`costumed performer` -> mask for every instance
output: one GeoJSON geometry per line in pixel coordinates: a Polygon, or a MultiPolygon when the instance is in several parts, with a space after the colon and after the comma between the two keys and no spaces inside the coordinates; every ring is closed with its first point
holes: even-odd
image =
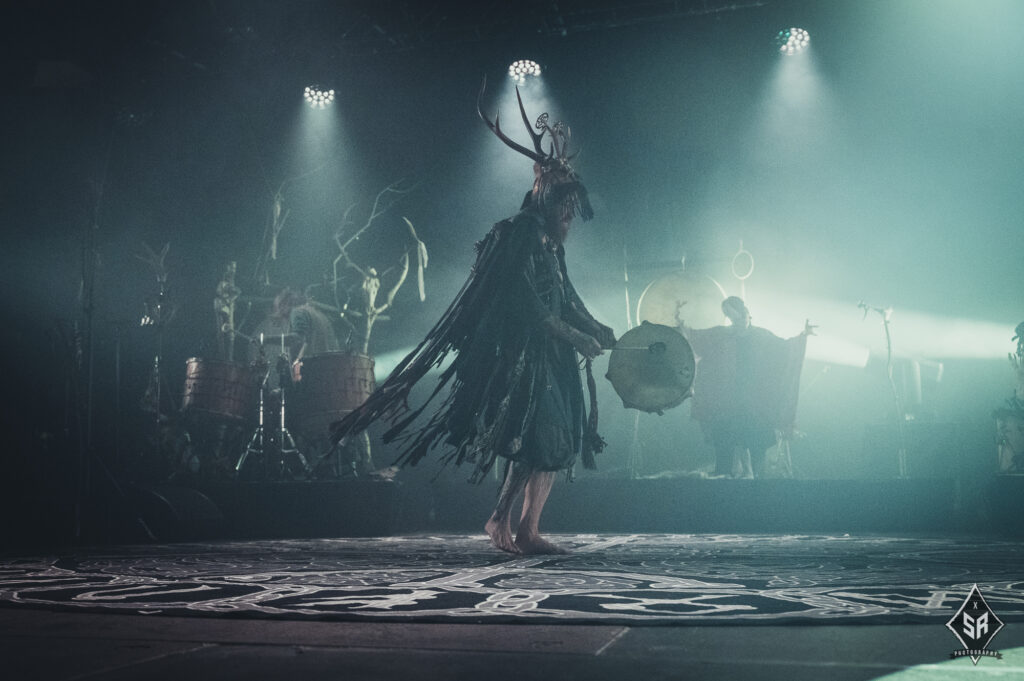
{"type": "Polygon", "coordinates": [[[766,329],[751,325],[751,315],[743,300],[731,295],[720,305],[730,324],[704,329],[691,329],[680,319],[679,328],[690,344],[697,358],[691,414],[715,449],[715,476],[736,477],[762,477],[766,450],[775,444],[780,436],[788,438],[794,429],[801,371],[806,349],[806,339],[817,327],[806,321],[804,331],[792,338],[782,339],[766,329]]]}
{"type": "Polygon", "coordinates": [[[491,122],[477,105],[479,115],[503,143],[534,161],[534,183],[517,215],[496,224],[476,246],[477,255],[470,276],[440,321],[363,405],[334,425],[334,439],[342,440],[383,416],[392,423],[383,440],[403,443],[398,465],[414,465],[439,444],[450,448],[441,461],[474,464],[471,481],[481,482],[499,457],[505,460],[504,480],[495,509],[484,527],[495,547],[513,554],[564,553],[563,549],[540,536],[539,519],[558,471],[571,471],[579,458],[590,468],[604,443],[596,432],[596,400],[590,360],[615,344],[614,332],[591,316],[570,282],[566,268],[564,244],[575,216],[588,220],[594,215],[585,190],[567,155],[568,129],[560,122],[549,126],[547,113],[538,118],[533,132],[517,89],[520,113],[532,140],[533,149],[517,144],[501,131],[498,118],[491,122]],[[412,387],[453,351],[456,358],[441,374],[429,398],[413,409],[406,404],[412,387]],[[450,391],[424,425],[414,422],[447,385],[450,391]],[[511,524],[512,507],[521,494],[524,498],[520,520],[514,539],[511,524]],[[589,414],[582,387],[579,354],[586,358],[589,393],[589,414]],[[541,147],[546,135],[549,152],[541,147]]]}

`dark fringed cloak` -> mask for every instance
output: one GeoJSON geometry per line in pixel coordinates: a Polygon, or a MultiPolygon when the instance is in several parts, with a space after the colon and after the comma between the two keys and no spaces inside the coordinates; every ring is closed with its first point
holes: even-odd
{"type": "Polygon", "coordinates": [[[496,224],[477,246],[477,259],[465,284],[434,328],[362,405],[331,427],[335,441],[360,431],[381,417],[392,424],[383,437],[385,442],[399,441],[403,446],[397,465],[414,465],[441,443],[452,448],[441,457],[444,462],[475,463],[473,481],[481,481],[499,457],[526,463],[538,470],[570,469],[581,454],[586,467],[594,467],[593,455],[603,444],[596,432],[596,404],[591,386],[591,418],[587,419],[578,357],[571,343],[552,334],[542,322],[551,315],[592,336],[597,324],[582,303],[568,279],[562,247],[544,236],[543,221],[537,211],[527,208],[514,217],[496,224]],[[433,368],[440,368],[451,352],[456,352],[453,362],[443,370],[433,390],[421,405],[409,405],[410,390],[433,368]],[[415,422],[447,386],[447,395],[425,423],[415,422]]]}
{"type": "Polygon", "coordinates": [[[788,437],[792,432],[796,418],[800,377],[806,349],[807,336],[802,334],[789,339],[782,339],[764,328],[752,326],[743,334],[738,334],[728,325],[699,330],[687,329],[685,334],[698,358],[694,383],[694,392],[691,413],[706,429],[709,424],[742,416],[751,417],[788,437]]]}

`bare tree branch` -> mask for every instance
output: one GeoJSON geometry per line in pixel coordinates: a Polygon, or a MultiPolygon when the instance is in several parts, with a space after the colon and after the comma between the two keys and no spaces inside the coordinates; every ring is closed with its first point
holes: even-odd
{"type": "Polygon", "coordinates": [[[363,233],[372,225],[373,221],[385,213],[391,208],[392,204],[381,206],[381,201],[386,195],[393,194],[405,194],[409,193],[415,189],[417,185],[412,185],[406,188],[402,187],[404,180],[398,180],[381,190],[376,196],[374,201],[368,218],[364,225],[353,234],[341,247],[342,251],[346,250],[349,245],[354,241],[360,238],[363,233]]]}
{"type": "Polygon", "coordinates": [[[387,294],[386,301],[383,306],[378,307],[373,311],[378,315],[390,308],[398,291],[404,283],[407,277],[409,270],[409,256],[407,251],[401,258],[401,273],[397,281],[387,294]]]}
{"type": "MultiPolygon", "coordinates": [[[[404,249],[397,264],[379,274],[374,267],[358,265],[350,256],[349,247],[363,236],[374,225],[376,221],[393,207],[397,201],[396,195],[404,195],[414,190],[417,185],[406,186],[403,180],[399,180],[382,189],[375,197],[365,221],[357,228],[350,216],[356,204],[349,205],[333,238],[339,250],[333,261],[333,279],[331,283],[335,297],[344,318],[350,316],[362,319],[361,329],[354,329],[360,336],[358,346],[363,354],[368,354],[370,338],[375,321],[389,319],[383,313],[392,307],[397,293],[408,277],[410,266],[410,251],[415,248],[419,277],[426,261],[426,247],[418,238],[410,221],[403,217],[415,244],[404,249]],[[353,269],[361,278],[344,289],[346,297],[344,306],[340,305],[339,283],[345,279],[339,269],[353,269]],[[397,267],[400,271],[398,279],[387,291],[382,305],[376,303],[382,280],[397,267]],[[360,301],[360,309],[350,309],[349,304],[354,298],[360,301]]],[[[347,323],[354,328],[350,320],[346,319],[347,323]]],[[[422,282],[420,288],[422,300],[422,282]]]]}

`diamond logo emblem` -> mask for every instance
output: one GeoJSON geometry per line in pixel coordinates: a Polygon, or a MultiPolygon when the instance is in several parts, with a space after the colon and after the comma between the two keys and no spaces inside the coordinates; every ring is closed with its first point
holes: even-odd
{"type": "Polygon", "coordinates": [[[974,584],[969,595],[952,618],[946,623],[946,627],[957,637],[964,649],[955,651],[949,656],[953,658],[969,656],[976,666],[981,656],[988,656],[1002,659],[1001,653],[987,649],[992,640],[1004,625],[984,599],[978,586],[974,584]]]}

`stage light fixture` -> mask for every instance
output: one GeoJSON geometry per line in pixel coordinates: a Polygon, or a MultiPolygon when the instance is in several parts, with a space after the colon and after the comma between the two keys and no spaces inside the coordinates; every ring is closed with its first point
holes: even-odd
{"type": "Polygon", "coordinates": [[[810,41],[809,33],[805,30],[800,28],[793,27],[791,28],[782,30],[777,34],[776,41],[779,51],[783,55],[790,56],[800,52],[808,46],[810,41]]]}
{"type": "Polygon", "coordinates": [[[539,64],[531,60],[517,60],[510,65],[508,70],[509,76],[517,85],[521,85],[525,83],[527,76],[535,76],[539,77],[541,74],[541,68],[539,64]]]}
{"type": "Polygon", "coordinates": [[[317,85],[306,86],[304,93],[304,100],[313,108],[323,109],[333,102],[335,97],[335,93],[334,89],[324,90],[317,85]]]}

